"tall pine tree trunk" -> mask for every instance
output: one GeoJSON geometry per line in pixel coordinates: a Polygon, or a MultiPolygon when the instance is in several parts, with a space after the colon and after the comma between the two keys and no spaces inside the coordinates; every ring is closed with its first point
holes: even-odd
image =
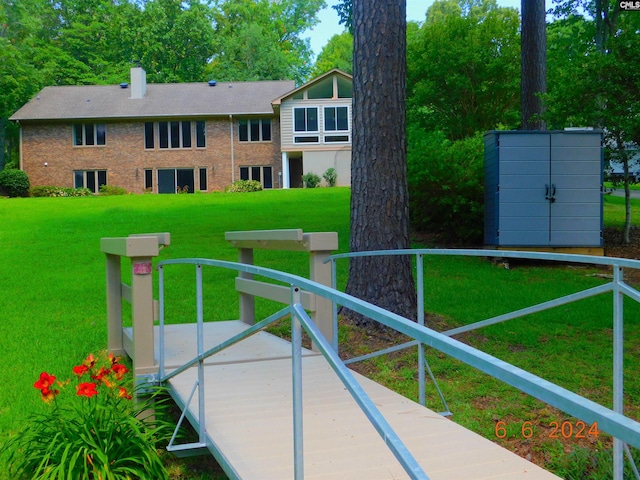
{"type": "MultiPolygon", "coordinates": [[[[406,0],[353,0],[354,51],[351,225],[350,248],[352,252],[391,249],[402,249],[410,247],[406,151],[406,0]]],[[[387,256],[383,257],[351,258],[349,268],[349,276],[346,291],[352,295],[409,318],[416,319],[416,297],[410,256],[387,256]]],[[[373,327],[373,322],[347,311],[361,325],[373,327]]]]}
{"type": "Polygon", "coordinates": [[[521,98],[522,130],[544,130],[547,126],[542,118],[543,108],[542,94],[546,93],[546,38],[545,5],[545,0],[521,0],[521,69],[521,98]]]}

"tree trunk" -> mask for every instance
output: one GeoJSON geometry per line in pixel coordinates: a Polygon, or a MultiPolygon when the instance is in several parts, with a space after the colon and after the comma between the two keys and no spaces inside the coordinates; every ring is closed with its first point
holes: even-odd
{"type": "Polygon", "coordinates": [[[544,111],[541,95],[546,93],[546,38],[545,5],[544,0],[521,0],[521,9],[521,97],[522,130],[543,130],[547,127],[542,117],[544,111]]]}
{"type": "MultiPolygon", "coordinates": [[[[410,248],[406,151],[406,1],[353,0],[354,51],[351,223],[350,248],[351,252],[410,248]]],[[[383,257],[352,258],[349,265],[349,276],[346,291],[352,295],[411,319],[416,318],[416,296],[412,270],[412,262],[410,256],[387,256],[383,257]]],[[[358,324],[375,327],[377,323],[350,312],[343,312],[353,317],[358,324]]]]}

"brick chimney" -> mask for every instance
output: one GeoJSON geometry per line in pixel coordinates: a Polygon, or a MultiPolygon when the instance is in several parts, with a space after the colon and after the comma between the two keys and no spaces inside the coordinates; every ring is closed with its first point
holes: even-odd
{"type": "Polygon", "coordinates": [[[145,97],[146,91],[146,73],[144,69],[139,66],[130,68],[131,84],[131,99],[141,99],[145,97]]]}

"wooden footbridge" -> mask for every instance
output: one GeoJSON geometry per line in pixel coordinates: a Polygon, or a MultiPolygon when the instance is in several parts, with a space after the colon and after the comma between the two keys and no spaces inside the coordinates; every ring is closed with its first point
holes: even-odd
{"type": "MultiPolygon", "coordinates": [[[[239,249],[240,263],[201,259],[167,260],[159,263],[159,304],[152,301],[151,262],[161,246],[169,244],[169,234],[133,236],[119,239],[103,239],[101,247],[107,258],[107,299],[109,323],[109,350],[131,356],[137,376],[167,385],[179,408],[198,434],[198,441],[184,445],[172,439],[167,449],[179,455],[211,453],[231,479],[388,479],[417,478],[438,480],[459,479],[548,479],[559,478],[422,405],[402,396],[346,368],[337,355],[336,304],[356,310],[415,339],[410,346],[430,345],[590,423],[597,421],[601,429],[617,436],[621,453],[629,444],[640,448],[640,424],[617,411],[610,410],[450,338],[330,288],[332,280],[331,264],[322,262],[337,246],[336,234],[306,234],[295,231],[229,232],[226,238],[239,249]],[[164,270],[186,262],[196,269],[197,319],[187,324],[164,324],[164,270]],[[236,288],[240,296],[240,320],[204,322],[202,311],[207,294],[202,291],[202,269],[210,267],[237,270],[236,288]],[[311,274],[307,279],[253,265],[253,248],[275,248],[309,252],[311,274]],[[255,321],[253,303],[255,295],[284,302],[285,308],[263,320],[255,321]],[[286,315],[292,318],[292,342],[267,333],[264,328],[286,315]],[[121,257],[131,258],[132,286],[121,284],[121,257]],[[133,327],[122,327],[122,299],[131,302],[133,327]],[[314,342],[311,349],[302,348],[301,335],[303,328],[314,342]],[[253,279],[254,275],[281,282],[285,287],[253,279]]],[[[638,291],[623,292],[640,302],[638,291]]],[[[419,372],[423,383],[424,365],[419,372]]]]}

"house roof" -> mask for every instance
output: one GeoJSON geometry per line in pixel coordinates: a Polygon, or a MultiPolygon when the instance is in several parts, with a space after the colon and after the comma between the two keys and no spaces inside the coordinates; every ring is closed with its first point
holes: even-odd
{"type": "Polygon", "coordinates": [[[205,83],[146,84],[146,93],[143,99],[131,99],[132,88],[123,88],[119,85],[99,86],[56,86],[46,87],[36,96],[15,113],[9,120],[26,121],[146,118],[171,117],[203,117],[227,115],[274,115],[272,100],[280,98],[295,87],[295,81],[256,81],[254,82],[218,82],[215,87],[205,83]]]}
{"type": "Polygon", "coordinates": [[[278,106],[285,100],[289,98],[302,91],[306,90],[315,85],[321,82],[328,77],[334,76],[338,76],[350,82],[354,81],[352,75],[348,74],[337,68],[331,70],[292,90],[286,92],[278,97],[274,97],[273,103],[274,107],[278,106]]]}

